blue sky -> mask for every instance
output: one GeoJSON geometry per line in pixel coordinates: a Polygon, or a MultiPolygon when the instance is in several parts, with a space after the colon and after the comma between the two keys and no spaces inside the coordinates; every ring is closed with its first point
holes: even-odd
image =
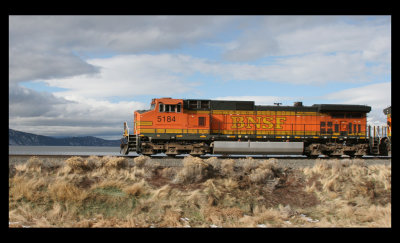
{"type": "Polygon", "coordinates": [[[177,16],[9,16],[9,45],[10,63],[9,68],[10,128],[49,136],[80,136],[89,135],[110,139],[117,139],[121,137],[123,121],[128,121],[132,125],[133,110],[148,108],[152,98],[158,97],[253,100],[258,104],[271,105],[277,101],[287,106],[301,100],[306,105],[329,103],[362,104],[373,106],[368,121],[375,125],[384,125],[385,119],[382,110],[391,104],[391,16],[309,16],[305,15],[287,16],[237,16],[233,15],[177,16]]]}

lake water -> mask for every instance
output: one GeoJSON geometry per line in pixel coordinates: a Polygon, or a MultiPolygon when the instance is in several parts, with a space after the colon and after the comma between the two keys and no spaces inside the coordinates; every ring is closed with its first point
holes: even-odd
{"type": "MultiPolygon", "coordinates": [[[[118,152],[120,152],[120,147],[93,146],[13,146],[9,145],[9,155],[104,155],[117,156],[122,155],[118,152]]],[[[137,153],[130,153],[131,156],[137,153]]]]}

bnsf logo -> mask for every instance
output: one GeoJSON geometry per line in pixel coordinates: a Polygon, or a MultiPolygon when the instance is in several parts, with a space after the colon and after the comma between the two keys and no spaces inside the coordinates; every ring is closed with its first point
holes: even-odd
{"type": "Polygon", "coordinates": [[[282,129],[282,126],[286,120],[286,117],[262,117],[258,116],[254,118],[254,117],[247,116],[249,117],[241,116],[231,116],[232,120],[232,128],[236,129],[236,128],[240,129],[241,128],[252,128],[254,127],[251,125],[255,125],[257,129],[258,128],[269,129],[273,128],[278,129],[282,129]]]}

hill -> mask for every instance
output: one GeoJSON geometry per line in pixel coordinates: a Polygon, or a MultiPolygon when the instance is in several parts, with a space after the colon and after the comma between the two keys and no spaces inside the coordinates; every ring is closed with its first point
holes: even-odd
{"type": "Polygon", "coordinates": [[[75,137],[57,138],[29,133],[18,131],[9,128],[9,145],[16,145],[39,146],[120,146],[120,140],[107,140],[95,137],[89,136],[79,137],[75,137]]]}

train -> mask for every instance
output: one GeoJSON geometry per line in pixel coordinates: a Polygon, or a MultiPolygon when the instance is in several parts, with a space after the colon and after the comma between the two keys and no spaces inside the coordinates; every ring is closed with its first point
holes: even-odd
{"type": "MultiPolygon", "coordinates": [[[[251,155],[255,154],[264,155],[304,155],[308,157],[328,156],[333,157],[346,155],[352,157],[360,157],[366,155],[381,155],[386,156],[390,153],[391,129],[391,119],[389,127],[372,127],[367,125],[367,115],[371,110],[371,106],[361,105],[339,104],[315,104],[311,106],[305,106],[301,101],[297,101],[291,106],[284,106],[279,103],[272,105],[256,105],[254,101],[217,100],[205,99],[176,99],[168,97],[162,98],[153,98],[148,110],[134,110],[133,125],[133,133],[129,132],[129,125],[124,121],[124,130],[121,142],[121,154],[126,155],[132,152],[148,156],[161,153],[172,157],[182,154],[188,154],[195,156],[210,154],[230,155],[234,154],[251,155]]],[[[385,110],[384,114],[391,114],[391,110],[385,110]]]]}

